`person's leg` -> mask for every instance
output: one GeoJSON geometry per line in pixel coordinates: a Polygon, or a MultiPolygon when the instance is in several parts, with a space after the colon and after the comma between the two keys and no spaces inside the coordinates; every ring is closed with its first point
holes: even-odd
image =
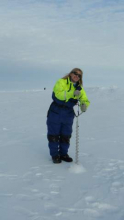
{"type": "Polygon", "coordinates": [[[60,145],[59,143],[60,147],[60,153],[61,155],[65,155],[69,152],[68,151],[70,144],[70,140],[72,132],[72,124],[62,124],[61,128],[60,141],[60,145]]]}
{"type": "Polygon", "coordinates": [[[59,147],[60,155],[65,155],[69,152],[68,151],[70,145],[70,143],[71,133],[70,135],[68,134],[69,135],[65,134],[62,133],[60,136],[60,140],[59,147]]]}
{"type": "Polygon", "coordinates": [[[69,112],[71,111],[67,112],[67,113],[63,115],[66,117],[63,117],[60,133],[60,144],[59,142],[60,153],[61,159],[67,162],[71,162],[73,161],[72,158],[70,158],[68,154],[68,150],[70,146],[70,140],[72,132],[72,128],[73,124],[74,115],[73,111],[69,112]]]}
{"type": "Polygon", "coordinates": [[[58,155],[59,154],[58,149],[59,151],[59,144],[60,132],[60,128],[61,126],[59,118],[59,114],[51,111],[50,110],[47,118],[47,132],[48,144],[50,152],[50,155],[53,157],[58,155]]]}
{"type": "Polygon", "coordinates": [[[50,154],[53,158],[53,156],[57,156],[59,153],[59,135],[51,134],[53,135],[49,134],[47,136],[48,140],[48,144],[50,152],[50,154]]]}

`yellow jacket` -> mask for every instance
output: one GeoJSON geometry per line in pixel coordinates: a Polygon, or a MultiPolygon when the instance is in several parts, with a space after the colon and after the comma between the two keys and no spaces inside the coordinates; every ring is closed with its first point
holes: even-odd
{"type": "Polygon", "coordinates": [[[55,96],[58,100],[65,101],[66,103],[71,99],[75,99],[75,102],[77,98],[80,102],[80,104],[86,104],[87,108],[89,106],[90,102],[83,87],[81,85],[81,89],[80,91],[81,93],[79,97],[74,96],[74,92],[76,89],[73,84],[70,80],[69,77],[66,79],[59,79],[56,83],[53,89],[53,91],[55,95],[55,96]]]}

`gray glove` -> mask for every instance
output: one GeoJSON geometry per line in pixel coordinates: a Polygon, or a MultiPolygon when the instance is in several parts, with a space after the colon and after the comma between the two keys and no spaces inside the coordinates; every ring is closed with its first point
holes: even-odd
{"type": "Polygon", "coordinates": [[[86,104],[82,104],[80,107],[80,108],[82,112],[86,112],[87,109],[86,104]]]}
{"type": "Polygon", "coordinates": [[[80,96],[81,92],[79,90],[75,90],[74,93],[75,96],[80,96]]]}

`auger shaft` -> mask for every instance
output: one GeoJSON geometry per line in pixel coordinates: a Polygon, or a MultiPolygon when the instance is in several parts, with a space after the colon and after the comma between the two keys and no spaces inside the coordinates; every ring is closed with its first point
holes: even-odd
{"type": "Polygon", "coordinates": [[[78,116],[76,116],[76,149],[75,162],[77,164],[79,164],[79,127],[78,120],[78,116]]]}

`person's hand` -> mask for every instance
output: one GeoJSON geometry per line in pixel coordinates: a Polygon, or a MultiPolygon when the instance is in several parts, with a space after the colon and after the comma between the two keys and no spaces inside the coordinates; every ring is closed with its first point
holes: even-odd
{"type": "Polygon", "coordinates": [[[80,96],[81,92],[79,90],[75,90],[74,92],[74,96],[80,96]]]}
{"type": "Polygon", "coordinates": [[[82,112],[86,112],[87,109],[86,104],[82,104],[80,107],[82,112]]]}
{"type": "Polygon", "coordinates": [[[79,91],[82,89],[81,86],[78,85],[76,88],[76,90],[80,90],[79,91]]]}

